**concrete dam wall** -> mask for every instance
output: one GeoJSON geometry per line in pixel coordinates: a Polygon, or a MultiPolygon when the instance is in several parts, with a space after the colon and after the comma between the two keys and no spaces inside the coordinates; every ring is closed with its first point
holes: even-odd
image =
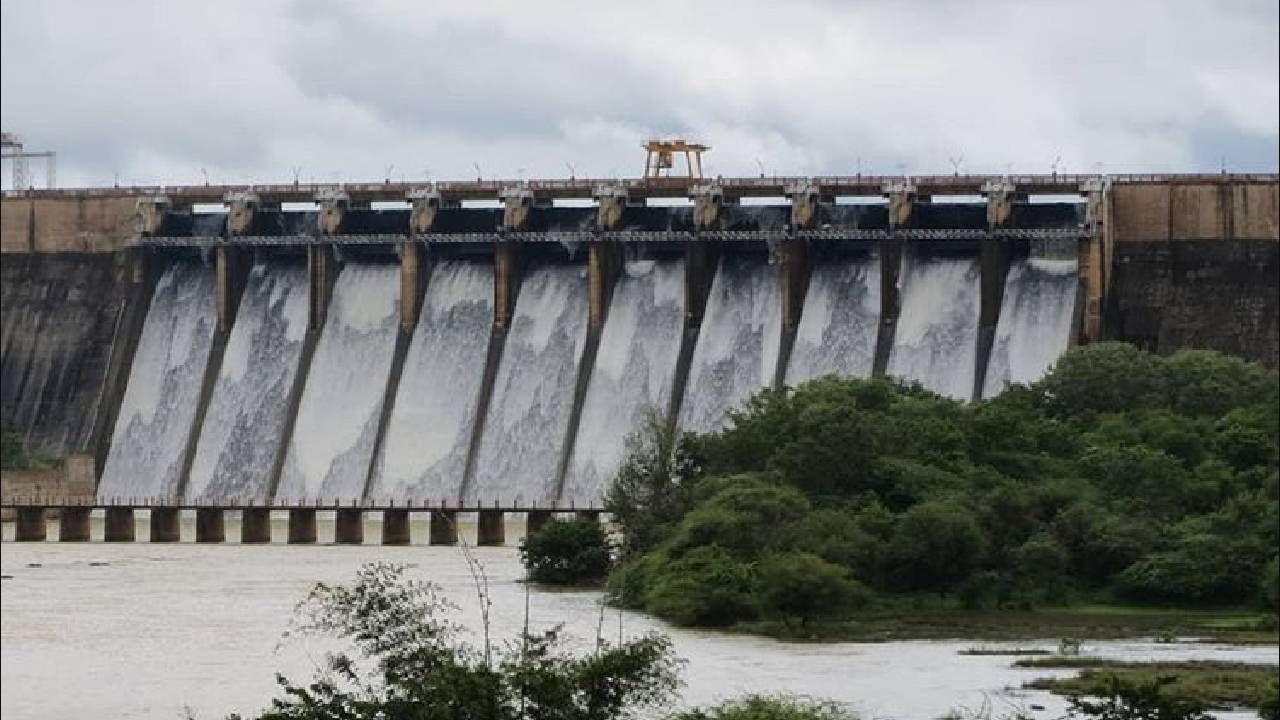
{"type": "Polygon", "coordinates": [[[902,376],[961,400],[992,396],[1010,383],[1035,381],[1070,344],[1114,337],[1160,352],[1206,346],[1277,364],[1277,182],[1272,178],[1239,183],[1120,183],[1072,202],[955,203],[934,203],[921,192],[889,197],[888,204],[832,204],[818,191],[805,219],[800,204],[749,206],[698,195],[688,208],[619,204],[610,222],[606,197],[595,207],[557,207],[517,194],[498,209],[416,204],[409,210],[363,208],[348,199],[299,213],[232,199],[228,213],[193,212],[93,198],[123,216],[111,221],[79,199],[4,198],[3,423],[45,453],[96,455],[100,497],[164,497],[237,503],[269,501],[596,505],[623,455],[627,436],[653,417],[684,430],[716,429],[727,411],[761,388],[796,383],[825,374],[902,376]],[[135,231],[123,244],[118,229],[133,222],[135,231]],[[75,243],[40,226],[78,234],[75,243]]]}

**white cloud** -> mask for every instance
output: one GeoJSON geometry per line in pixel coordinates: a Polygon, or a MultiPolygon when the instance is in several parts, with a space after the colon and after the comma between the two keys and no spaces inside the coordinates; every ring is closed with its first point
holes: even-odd
{"type": "Polygon", "coordinates": [[[682,134],[714,145],[707,164],[723,175],[768,173],[949,172],[957,156],[969,171],[1047,170],[1056,157],[1067,171],[1216,171],[1219,156],[1240,169],[1275,170],[1280,132],[1279,22],[1275,2],[1162,3],[1158,2],[856,2],[541,3],[384,0],[360,3],[230,1],[214,4],[3,0],[0,21],[1,123],[33,145],[58,150],[63,184],[197,182],[203,168],[215,182],[288,180],[297,166],[303,179],[381,178],[391,164],[394,177],[471,177],[477,162],[486,176],[565,176],[571,162],[579,176],[634,175],[643,161],[639,146],[648,136],[682,134]]]}

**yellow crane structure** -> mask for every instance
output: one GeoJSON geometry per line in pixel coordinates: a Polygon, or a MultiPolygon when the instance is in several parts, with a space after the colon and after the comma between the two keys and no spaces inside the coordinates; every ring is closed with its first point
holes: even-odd
{"type": "Polygon", "coordinates": [[[645,168],[643,177],[646,179],[661,178],[665,169],[666,176],[670,177],[675,164],[675,156],[683,153],[685,161],[686,177],[702,179],[702,153],[711,149],[710,146],[696,143],[689,143],[682,139],[670,139],[668,140],[650,140],[643,146],[647,151],[645,168]]]}

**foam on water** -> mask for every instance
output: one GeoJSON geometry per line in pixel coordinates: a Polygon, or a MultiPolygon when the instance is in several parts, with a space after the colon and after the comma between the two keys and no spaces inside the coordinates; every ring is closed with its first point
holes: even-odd
{"type": "Polygon", "coordinates": [[[727,420],[726,413],[763,388],[773,384],[781,337],[781,283],[778,269],[755,258],[726,258],[721,261],[713,282],[692,359],[687,387],[680,412],[679,426],[683,431],[708,432],[720,429],[727,420]]]}
{"type": "Polygon", "coordinates": [[[831,374],[852,377],[870,377],[873,368],[880,315],[880,266],[878,257],[872,256],[820,263],[813,268],[807,291],[802,315],[786,374],[786,383],[793,386],[813,378],[831,374]]]}
{"type": "Polygon", "coordinates": [[[352,264],[344,266],[336,281],[325,325],[310,367],[276,497],[283,499],[319,499],[349,502],[362,496],[374,447],[384,392],[394,353],[398,321],[399,273],[396,265],[352,264]]]}
{"type": "Polygon", "coordinates": [[[229,499],[264,501],[269,491],[270,474],[275,462],[287,412],[287,398],[295,378],[308,320],[308,290],[306,270],[297,266],[269,266],[257,264],[251,270],[222,362],[220,373],[206,414],[191,471],[187,494],[190,499],[229,499]]]}
{"type": "Polygon", "coordinates": [[[1077,261],[1073,259],[1052,259],[1032,257],[1015,260],[1012,264],[1006,280],[1002,305],[983,387],[984,398],[994,396],[1013,383],[1029,383],[1038,380],[1066,349],[1069,343],[1079,283],[1077,261]]]}
{"type": "Polygon", "coordinates": [[[641,428],[651,410],[666,418],[684,324],[684,260],[630,262],[615,287],[584,405],[563,494],[562,503],[598,504],[623,457],[627,436],[641,428]]]}
{"type": "Polygon", "coordinates": [[[213,269],[199,264],[175,263],[166,269],[156,286],[130,371],[128,385],[121,404],[99,488],[100,497],[168,496],[178,492],[186,446],[196,413],[203,378],[216,327],[213,269]]]}
{"type": "Polygon", "coordinates": [[[586,270],[583,266],[555,265],[533,269],[523,280],[493,388],[493,392],[466,500],[473,502],[549,503],[554,499],[563,443],[572,409],[578,368],[588,329],[588,304],[586,270]]]}
{"type": "Polygon", "coordinates": [[[920,382],[926,387],[940,394],[967,401],[973,395],[980,300],[980,267],[977,259],[923,257],[908,250],[903,256],[902,305],[887,369],[889,375],[920,382]]]}
{"type": "Polygon", "coordinates": [[[382,453],[375,468],[370,497],[378,499],[455,502],[461,489],[493,319],[493,267],[489,264],[466,262],[444,262],[433,267],[427,286],[424,304],[404,367],[382,453]]]}

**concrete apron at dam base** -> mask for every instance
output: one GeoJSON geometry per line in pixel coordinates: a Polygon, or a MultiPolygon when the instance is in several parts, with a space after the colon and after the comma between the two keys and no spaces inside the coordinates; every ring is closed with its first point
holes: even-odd
{"type": "Polygon", "coordinates": [[[555,512],[542,510],[520,513],[486,510],[477,512],[388,510],[378,511],[307,509],[275,510],[256,508],[243,510],[155,508],[146,509],[70,507],[54,513],[39,507],[17,507],[14,520],[0,524],[0,539],[6,542],[132,542],[258,545],[262,544],[333,545],[443,545],[508,546],[539,530],[554,518],[606,522],[597,511],[555,512]]]}

